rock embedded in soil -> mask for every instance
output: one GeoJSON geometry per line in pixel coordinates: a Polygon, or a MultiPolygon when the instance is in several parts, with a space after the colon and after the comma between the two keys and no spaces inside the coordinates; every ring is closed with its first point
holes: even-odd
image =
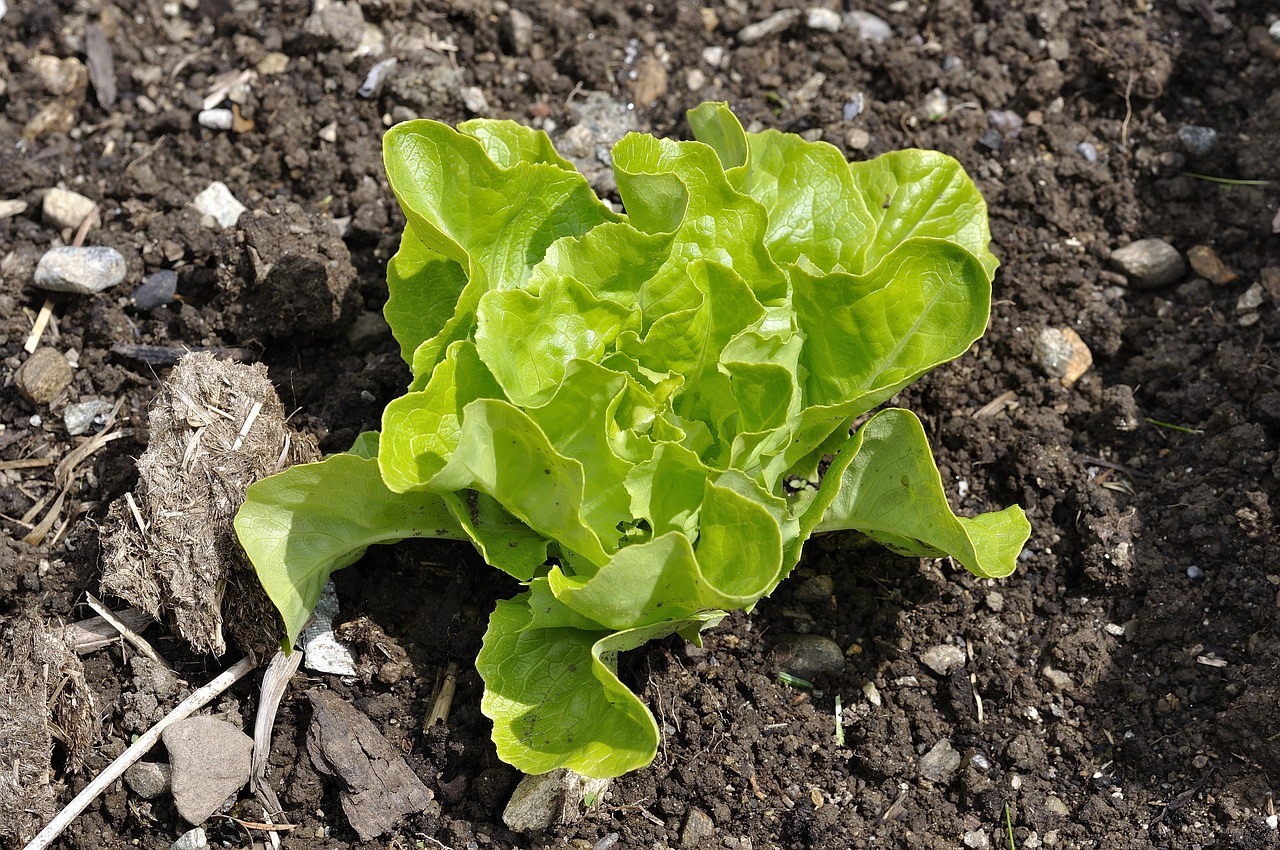
{"type": "Polygon", "coordinates": [[[68,405],[63,412],[63,419],[64,425],[69,436],[78,436],[89,432],[93,427],[96,418],[105,416],[110,413],[113,407],[112,403],[101,399],[97,399],[68,405]]]}
{"type": "Polygon", "coordinates": [[[680,834],[680,845],[683,850],[693,850],[709,843],[716,837],[715,825],[711,817],[696,807],[691,807],[688,811],[680,834]]]}
{"type": "Polygon", "coordinates": [[[123,777],[125,782],[133,793],[145,800],[153,799],[171,790],[171,769],[167,763],[151,762],[138,762],[128,768],[125,772],[123,777]]]}
{"type": "Polygon", "coordinates": [[[99,293],[120,283],[126,277],[127,265],[122,254],[113,248],[100,246],[84,247],[54,247],[41,256],[34,273],[34,282],[36,286],[46,290],[85,295],[99,293]]]}
{"type": "Polygon", "coordinates": [[[1110,264],[1127,277],[1132,287],[1141,290],[1157,289],[1174,283],[1186,274],[1186,265],[1182,256],[1175,247],[1161,239],[1145,238],[1111,252],[1110,264]]]}
{"type": "Polygon", "coordinates": [[[805,14],[806,20],[806,25],[809,29],[834,33],[839,32],[843,22],[839,12],[822,7],[815,7],[807,10],[805,14]]]}
{"type": "Polygon", "coordinates": [[[38,349],[28,357],[14,373],[14,381],[20,395],[34,406],[46,406],[55,400],[69,385],[73,377],[73,371],[64,356],[54,349],[46,347],[38,349]]]}
{"type": "Polygon", "coordinates": [[[889,40],[893,34],[892,26],[886,21],[873,13],[860,10],[854,10],[845,14],[843,20],[844,28],[856,33],[860,39],[882,44],[889,40]]]}
{"type": "Polygon", "coordinates": [[[197,827],[185,833],[170,845],[170,850],[203,850],[209,846],[206,833],[202,828],[197,827]]]}
{"type": "Polygon", "coordinates": [[[175,271],[167,269],[162,269],[147,276],[143,281],[133,292],[130,297],[133,306],[142,311],[150,311],[172,302],[176,292],[178,277],[175,271]]]}
{"type": "Polygon", "coordinates": [[[1210,245],[1196,245],[1187,250],[1187,260],[1193,272],[1219,286],[1229,284],[1236,280],[1237,276],[1220,258],[1210,245]]]}
{"type": "Polygon", "coordinates": [[[944,676],[964,666],[966,658],[964,650],[957,646],[950,644],[943,644],[931,647],[923,652],[921,656],[921,662],[936,673],[944,676]]]}
{"type": "Polygon", "coordinates": [[[949,782],[961,765],[961,755],[952,746],[950,740],[944,737],[936,742],[931,749],[920,758],[918,768],[920,775],[924,778],[939,784],[944,784],[949,782]]]}
{"type": "Polygon", "coordinates": [[[777,649],[778,663],[781,670],[802,679],[811,680],[820,676],[834,676],[843,671],[845,663],[844,655],[839,645],[829,638],[819,635],[806,634],[789,636],[777,649]]]}
{"type": "Polygon", "coordinates": [[[241,215],[247,211],[246,207],[236,199],[227,186],[219,181],[213,181],[208,187],[193,198],[192,204],[202,215],[210,216],[223,230],[237,225],[241,215]]]}
{"type": "Polygon", "coordinates": [[[1084,342],[1071,327],[1047,328],[1041,331],[1033,351],[1033,360],[1049,377],[1057,379],[1063,386],[1068,387],[1075,383],[1092,365],[1093,361],[1092,353],[1084,342]]]}
{"type": "Polygon", "coordinates": [[[1194,157],[1201,157],[1208,156],[1215,149],[1218,138],[1217,130],[1211,127],[1192,125],[1186,125],[1178,129],[1177,134],[1179,140],[1186,153],[1194,157]]]}
{"type": "Polygon", "coordinates": [[[783,9],[760,21],[742,28],[737,34],[737,39],[740,44],[750,45],[782,32],[789,28],[803,13],[798,9],[783,9]]]}
{"type": "Polygon", "coordinates": [[[526,13],[516,8],[511,8],[500,25],[500,38],[504,49],[511,55],[522,56],[529,53],[533,45],[534,25],[532,18],[526,13]]]}
{"type": "Polygon", "coordinates": [[[170,758],[172,794],[178,812],[188,823],[199,824],[204,822],[247,783],[251,773],[252,739],[236,726],[218,718],[197,715],[165,728],[162,738],[170,758]]]}
{"type": "Polygon", "coordinates": [[[79,227],[84,219],[93,212],[96,204],[93,200],[76,192],[59,187],[55,187],[47,190],[42,200],[42,217],[45,222],[60,229],[74,229],[79,227]]]}

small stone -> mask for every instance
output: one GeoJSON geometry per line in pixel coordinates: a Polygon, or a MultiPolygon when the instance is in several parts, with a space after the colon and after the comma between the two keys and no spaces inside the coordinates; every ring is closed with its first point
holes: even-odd
{"type": "Polygon", "coordinates": [[[197,122],[204,127],[215,130],[230,130],[235,122],[235,115],[231,109],[221,108],[201,110],[197,115],[197,122]]]}
{"type": "Polygon", "coordinates": [[[203,850],[208,847],[207,837],[203,829],[198,827],[185,833],[170,846],[170,850],[203,850]]]}
{"type": "Polygon", "coordinates": [[[815,7],[806,11],[806,26],[810,29],[832,33],[839,32],[843,22],[839,12],[824,7],[815,7]]]}
{"type": "Polygon", "coordinates": [[[99,399],[67,405],[63,413],[63,419],[67,432],[71,436],[77,436],[87,433],[92,429],[96,419],[102,417],[103,422],[113,408],[112,403],[99,399]]]}
{"type": "Polygon", "coordinates": [[[921,654],[921,662],[936,673],[944,676],[955,670],[964,666],[966,658],[964,650],[957,646],[949,644],[932,646],[921,654]]]}
{"type": "Polygon", "coordinates": [[[86,217],[92,213],[96,205],[92,199],[78,193],[55,186],[45,193],[42,203],[42,216],[44,221],[60,229],[71,228],[78,228],[86,217]]]}
{"type": "Polygon", "coordinates": [[[1046,666],[1041,670],[1042,675],[1054,690],[1060,692],[1072,689],[1074,685],[1070,675],[1063,671],[1054,668],[1050,666],[1046,666]]]}
{"type": "Polygon", "coordinates": [[[123,777],[125,782],[133,793],[145,800],[153,799],[169,791],[171,786],[171,774],[169,765],[164,763],[150,762],[138,762],[126,769],[123,777]]]}
{"type": "Polygon", "coordinates": [[[1045,797],[1044,805],[1044,809],[1051,814],[1061,817],[1068,817],[1070,814],[1070,808],[1058,797],[1053,795],[1049,795],[1045,797]]]}
{"type": "Polygon", "coordinates": [[[317,133],[317,137],[326,142],[335,143],[337,139],[338,121],[331,121],[323,127],[317,133]]]}
{"type": "Polygon", "coordinates": [[[500,36],[504,49],[512,55],[521,56],[529,53],[533,44],[534,25],[531,17],[526,13],[518,9],[511,8],[502,22],[500,29],[500,36]]]}
{"type": "Polygon", "coordinates": [[[1174,283],[1186,273],[1186,265],[1180,253],[1170,244],[1160,239],[1149,238],[1136,241],[1112,252],[1110,260],[1111,265],[1127,277],[1132,287],[1142,290],[1152,290],[1174,283]]]}
{"type": "Polygon", "coordinates": [[[1196,245],[1187,250],[1187,260],[1193,272],[1217,285],[1225,285],[1233,282],[1237,279],[1237,275],[1223,263],[1211,246],[1205,245],[1196,245]]]}
{"type": "Polygon", "coordinates": [[[0,220],[14,217],[23,213],[27,210],[28,206],[26,201],[19,199],[0,199],[0,220]]]}
{"type": "MultiPolygon", "coordinates": [[[[357,91],[358,96],[368,99],[375,96],[380,90],[383,83],[387,76],[398,64],[398,59],[394,57],[389,57],[372,66],[357,91]]],[[[328,141],[336,141],[336,122],[331,122],[334,129],[334,138],[328,141]]]]}
{"type": "Polygon", "coordinates": [[[705,47],[701,55],[702,61],[714,68],[720,66],[724,58],[725,50],[723,46],[717,45],[705,47]]]}
{"type": "Polygon", "coordinates": [[[290,60],[288,54],[277,52],[268,52],[255,64],[255,69],[261,76],[276,76],[282,74],[287,70],[290,60]]]}
{"type": "Polygon", "coordinates": [[[1212,153],[1217,144],[1218,133],[1216,129],[1209,127],[1194,125],[1185,125],[1177,130],[1177,136],[1185,151],[1190,155],[1196,157],[1203,157],[1212,153]]]}
{"type": "Polygon", "coordinates": [[[686,86],[689,91],[695,93],[702,90],[707,85],[707,79],[705,73],[699,68],[695,67],[690,69],[686,72],[686,86]]]}
{"type": "Polygon", "coordinates": [[[932,122],[937,122],[946,117],[949,107],[949,96],[939,88],[936,87],[925,95],[923,106],[927,119],[932,122]]]}
{"type": "Polygon", "coordinates": [[[47,348],[38,348],[14,373],[14,381],[19,392],[30,404],[37,406],[45,406],[54,401],[71,383],[73,372],[65,357],[56,350],[47,348]]]}
{"type": "Polygon", "coordinates": [[[87,68],[78,58],[72,57],[62,59],[52,56],[40,55],[30,59],[30,67],[39,78],[49,94],[58,97],[82,95],[87,89],[89,76],[87,68]]]}
{"type": "Polygon", "coordinates": [[[943,784],[947,783],[959,768],[962,760],[961,755],[953,748],[949,739],[944,737],[936,742],[930,750],[920,759],[918,767],[920,775],[924,778],[936,783],[943,784]]]}
{"type": "Polygon", "coordinates": [[[985,831],[979,830],[967,831],[962,834],[962,842],[964,846],[973,850],[987,850],[990,846],[990,840],[985,831]]]}
{"type": "Polygon", "coordinates": [[[130,296],[131,303],[139,310],[150,311],[171,302],[175,296],[178,276],[174,270],[163,269],[148,275],[130,296]]]}
{"type": "Polygon", "coordinates": [[[784,671],[796,677],[810,681],[819,676],[834,676],[844,670],[845,659],[839,645],[829,638],[819,635],[807,634],[793,636],[786,640],[780,648],[781,661],[779,666],[784,671]]]}
{"type": "Polygon", "coordinates": [[[843,20],[843,26],[856,33],[861,39],[878,43],[885,43],[893,34],[892,28],[888,22],[876,15],[862,10],[854,10],[845,14],[843,20]]]}
{"type": "Polygon", "coordinates": [[[1091,352],[1088,347],[1074,330],[1068,327],[1062,328],[1046,328],[1041,332],[1033,352],[1033,360],[1049,377],[1058,379],[1065,388],[1075,383],[1091,366],[1093,361],[1091,352]]]}
{"type": "Polygon", "coordinates": [[[1255,282],[1243,293],[1239,297],[1236,303],[1236,311],[1241,314],[1255,311],[1263,305],[1267,293],[1261,283],[1255,282]]]}
{"type": "Polygon", "coordinates": [[[666,94],[669,87],[669,77],[666,67],[657,56],[645,56],[637,62],[634,73],[635,77],[630,83],[633,100],[639,106],[649,106],[666,94]]]}
{"type": "Polygon", "coordinates": [[[715,825],[710,816],[696,807],[689,807],[680,835],[681,847],[690,850],[706,845],[714,839],[716,834],[715,825]]]}
{"type": "Polygon", "coordinates": [[[33,275],[35,285],[43,289],[85,295],[99,293],[120,283],[127,273],[127,265],[123,256],[115,249],[101,246],[83,247],[70,246],[50,249],[40,259],[33,275]]]}
{"type": "Polygon", "coordinates": [[[882,703],[882,698],[874,682],[868,681],[862,687],[863,694],[871,704],[876,707],[881,707],[882,703]]]}
{"type": "Polygon", "coordinates": [[[850,150],[864,150],[870,145],[871,139],[869,132],[861,128],[852,128],[846,135],[845,143],[850,150]]]}
{"type": "Polygon", "coordinates": [[[806,605],[816,605],[829,604],[832,600],[834,589],[834,581],[830,575],[822,574],[808,579],[800,583],[794,591],[794,600],[798,603],[806,605]]]}
{"type": "Polygon", "coordinates": [[[215,181],[193,199],[192,204],[201,214],[212,217],[222,229],[234,226],[247,208],[234,197],[228,187],[223,182],[215,181]]]}
{"type": "Polygon", "coordinates": [[[542,832],[555,823],[563,808],[570,771],[560,768],[541,775],[526,775],[519,782],[503,812],[503,820],[510,829],[516,832],[542,832]]]}
{"type": "Polygon", "coordinates": [[[193,824],[202,823],[243,787],[250,777],[253,740],[237,727],[223,720],[207,716],[195,716],[168,727],[163,734],[163,741],[170,757],[173,799],[178,812],[185,820],[193,824]]]}
{"type": "Polygon", "coordinates": [[[990,591],[985,598],[985,602],[987,606],[992,612],[999,613],[1004,610],[1005,600],[1004,595],[998,591],[990,591]]]}
{"type": "Polygon", "coordinates": [[[783,9],[760,21],[742,28],[737,34],[737,39],[740,44],[747,45],[753,44],[771,36],[779,34],[791,26],[802,14],[799,9],[783,9]]]}
{"type": "Polygon", "coordinates": [[[483,90],[477,86],[472,86],[462,89],[461,94],[464,106],[471,114],[478,115],[487,115],[490,110],[488,102],[483,90]]]}

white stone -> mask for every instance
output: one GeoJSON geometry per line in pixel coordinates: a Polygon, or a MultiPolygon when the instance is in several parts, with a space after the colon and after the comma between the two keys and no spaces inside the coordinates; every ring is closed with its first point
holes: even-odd
{"type": "Polygon", "coordinates": [[[810,29],[835,33],[839,31],[842,25],[842,18],[839,12],[826,8],[817,7],[809,9],[806,13],[806,24],[810,29]]]}
{"type": "Polygon", "coordinates": [[[742,28],[737,34],[737,38],[740,44],[749,45],[782,32],[792,25],[801,15],[801,11],[797,9],[783,9],[760,21],[742,28]]]}
{"type": "Polygon", "coordinates": [[[858,10],[854,10],[845,14],[843,21],[845,27],[857,33],[861,39],[881,43],[886,42],[893,34],[892,28],[887,21],[869,12],[858,10]]]}
{"type": "Polygon", "coordinates": [[[60,229],[67,228],[78,228],[86,216],[92,213],[96,205],[92,199],[73,191],[58,187],[47,190],[42,201],[42,216],[44,221],[60,229]]]}
{"type": "Polygon", "coordinates": [[[949,644],[944,644],[930,647],[922,653],[921,662],[927,667],[940,675],[946,675],[956,669],[963,667],[966,659],[964,650],[957,646],[949,644]]]}
{"type": "Polygon", "coordinates": [[[234,122],[234,114],[231,109],[215,108],[200,111],[196,117],[199,124],[210,129],[221,130],[227,130],[231,128],[234,122]]]}
{"type": "Polygon", "coordinates": [[[185,833],[170,846],[170,850],[203,850],[208,847],[207,837],[205,831],[198,827],[185,833]]]}
{"type": "Polygon", "coordinates": [[[215,181],[193,199],[192,204],[201,214],[210,216],[224,229],[235,225],[242,214],[248,209],[234,197],[227,186],[221,182],[215,181]]]}

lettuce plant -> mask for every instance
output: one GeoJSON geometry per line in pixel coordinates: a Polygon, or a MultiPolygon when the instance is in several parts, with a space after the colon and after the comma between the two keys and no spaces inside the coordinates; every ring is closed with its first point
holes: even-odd
{"type": "Polygon", "coordinates": [[[488,562],[524,583],[518,596],[496,603],[477,663],[499,756],[529,774],[565,766],[587,776],[608,778],[649,764],[659,741],[654,717],[615,674],[618,653],[677,632],[692,641],[734,609],[749,609],[787,577],[812,533],[852,528],[903,555],[952,558],[981,577],[1011,573],[1030,529],[1019,507],[963,519],[950,511],[920,421],[904,409],[873,410],[930,369],[961,354],[985,331],[994,269],[984,201],[956,161],[934,151],[906,150],[850,165],[834,147],[778,132],[746,133],[724,104],[703,104],[688,115],[696,142],[629,134],[612,151],[623,214],[601,200],[544,135],[511,122],[476,119],[456,128],[425,120],[400,124],[385,135],[386,172],[408,222],[389,270],[386,315],[414,378],[406,393],[387,405],[380,433],[363,435],[349,452],[287,470],[253,485],[236,520],[236,531],[294,640],[332,572],[357,560],[369,545],[419,536],[468,540],[488,562]]]}

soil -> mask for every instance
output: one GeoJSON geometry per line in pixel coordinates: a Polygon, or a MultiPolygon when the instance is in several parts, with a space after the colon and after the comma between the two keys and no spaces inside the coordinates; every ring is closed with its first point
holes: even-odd
{"type": "MultiPolygon", "coordinates": [[[[0,396],[0,618],[78,619],[86,593],[99,591],[107,508],[136,486],[149,405],[182,349],[208,349],[265,364],[296,427],[329,451],[345,449],[409,380],[395,344],[377,320],[402,220],[381,171],[380,134],[394,121],[418,115],[455,123],[479,112],[565,132],[586,94],[604,92],[644,131],[687,137],[684,111],[705,99],[728,100],[744,123],[820,136],[856,160],[908,145],[939,149],[961,159],[989,201],[999,271],[990,332],[968,355],[928,376],[900,399],[924,417],[954,506],[969,513],[1020,502],[1034,526],[1021,570],[1003,582],[980,581],[946,563],[903,560],[840,535],[813,541],[797,575],[749,615],[734,614],[697,649],[673,638],[623,658],[623,674],[654,710],[665,733],[656,763],[618,781],[579,819],[534,836],[511,833],[500,816],[518,776],[494,757],[472,662],[493,600],[514,591],[463,546],[419,543],[376,552],[336,577],[343,621],[366,616],[408,659],[392,682],[300,674],[282,703],[268,777],[284,804],[289,848],[399,847],[747,848],[946,847],[1266,848],[1278,844],[1272,795],[1280,776],[1280,558],[1275,519],[1280,431],[1280,155],[1280,45],[1266,0],[888,2],[856,4],[893,27],[885,42],[809,27],[806,15],[751,44],[738,31],[796,3],[365,0],[324,21],[301,0],[59,0],[11,3],[0,24],[0,200],[26,201],[26,210],[0,219],[0,334],[5,392],[0,396]],[[308,757],[309,687],[326,686],[370,717],[435,798],[383,838],[362,844],[342,813],[337,788],[308,757]],[[100,204],[87,244],[117,247],[129,263],[124,283],[97,296],[56,295],[43,342],[75,367],[52,401],[29,402],[16,391],[14,373],[44,294],[31,284],[36,259],[74,236],[41,217],[43,194],[60,184],[100,204]],[[99,445],[76,469],[55,522],[24,543],[63,487],[54,465],[83,442],[63,425],[66,405],[96,399],[120,403],[121,438],[99,445]],[[1152,290],[1131,287],[1109,264],[1112,250],[1153,236],[1199,259],[1177,282],[1152,290]],[[796,632],[828,636],[847,651],[844,670],[800,691],[778,680],[779,651],[796,632]],[[1092,351],[1093,368],[1068,388],[1035,365],[1036,341],[1044,328],[1073,328],[1092,351]],[[202,220],[191,199],[217,179],[252,211],[226,232],[202,220]],[[301,304],[247,253],[252,246],[284,254],[298,241],[296,272],[313,286],[301,304]],[[219,81],[242,72],[231,130],[203,127],[196,116],[219,81]],[[458,663],[457,692],[447,724],[421,728],[447,663],[458,663]],[[137,306],[144,276],[175,270],[177,297],[149,310],[137,306]],[[962,664],[941,675],[921,659],[938,645],[962,648],[962,664]],[[371,67],[389,55],[400,60],[372,98],[357,94],[371,67]],[[93,75],[40,57],[82,59],[91,48],[93,75]],[[844,746],[835,743],[837,697],[843,706],[844,746]]],[[[64,802],[128,744],[125,709],[144,688],[119,645],[84,656],[85,677],[104,727],[81,772],[67,772],[66,752],[50,754],[53,790],[64,802]]],[[[186,829],[167,797],[145,803],[119,784],[79,817],[58,848],[165,847],[186,829]]],[[[233,660],[195,654],[159,624],[145,633],[194,688],[233,660]]],[[[246,679],[216,709],[250,717],[257,690],[246,679]]],[[[231,821],[212,820],[211,841],[248,844],[231,821]]]]}

